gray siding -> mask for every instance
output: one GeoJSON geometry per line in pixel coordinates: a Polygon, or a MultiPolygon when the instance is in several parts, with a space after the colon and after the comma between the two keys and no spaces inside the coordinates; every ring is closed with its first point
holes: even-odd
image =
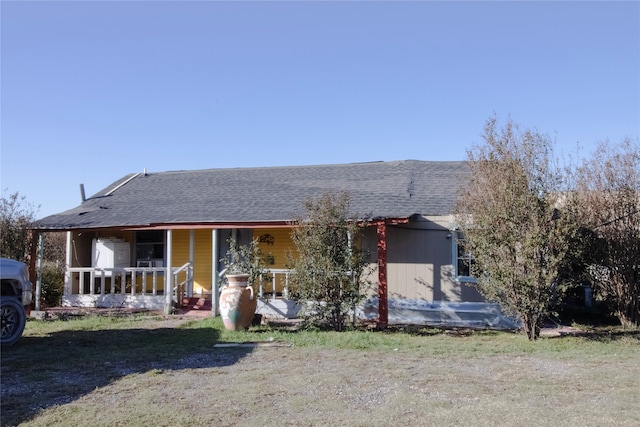
{"type": "MultiPolygon", "coordinates": [[[[387,226],[387,278],[389,299],[418,299],[430,301],[484,301],[475,289],[458,282],[453,276],[451,232],[448,227],[449,217],[420,218],[405,225],[387,226]]],[[[374,230],[369,230],[366,235],[366,246],[372,253],[372,263],[377,261],[376,243],[377,237],[374,230]]],[[[377,291],[377,272],[374,272],[371,279],[375,284],[372,290],[374,296],[377,291]]]]}

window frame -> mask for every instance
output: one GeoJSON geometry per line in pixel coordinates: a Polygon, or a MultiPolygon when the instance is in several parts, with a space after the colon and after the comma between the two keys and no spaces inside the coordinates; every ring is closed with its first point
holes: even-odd
{"type": "Polygon", "coordinates": [[[452,249],[452,257],[453,275],[456,281],[468,283],[476,283],[477,279],[471,275],[471,265],[475,260],[470,251],[468,257],[461,257],[460,254],[461,246],[458,241],[464,241],[464,236],[462,231],[456,228],[451,231],[452,249]],[[459,262],[465,260],[469,261],[469,270],[467,275],[460,275],[459,262]]]}
{"type": "Polygon", "coordinates": [[[161,230],[140,230],[135,233],[135,265],[138,265],[138,261],[149,261],[162,260],[162,264],[166,266],[166,233],[161,230]],[[139,255],[140,253],[139,248],[146,245],[147,246],[154,246],[151,257],[140,257],[139,255]],[[143,234],[150,234],[152,233],[157,233],[158,235],[162,234],[162,238],[157,240],[149,239],[151,240],[142,239],[145,240],[141,242],[140,235],[143,234]],[[159,245],[163,246],[162,247],[162,256],[158,257],[155,246],[159,245]]]}

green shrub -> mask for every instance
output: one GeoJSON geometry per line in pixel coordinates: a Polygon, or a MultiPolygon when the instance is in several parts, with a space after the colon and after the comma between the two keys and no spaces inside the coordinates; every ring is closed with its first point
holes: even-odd
{"type": "Polygon", "coordinates": [[[40,302],[45,306],[60,306],[64,287],[64,271],[58,267],[46,265],[42,267],[42,279],[41,297],[40,302]]]}

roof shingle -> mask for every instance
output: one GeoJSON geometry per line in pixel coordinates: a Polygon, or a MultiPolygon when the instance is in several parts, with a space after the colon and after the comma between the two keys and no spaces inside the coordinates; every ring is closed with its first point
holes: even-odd
{"type": "Polygon", "coordinates": [[[369,214],[377,218],[406,218],[414,214],[431,215],[451,214],[459,185],[467,175],[466,162],[434,162],[406,160],[401,161],[304,166],[216,169],[127,175],[89,198],[78,207],[41,219],[36,226],[42,230],[114,227],[131,227],[164,224],[279,222],[289,221],[302,213],[302,201],[329,191],[348,191],[351,196],[351,206],[354,213],[369,214]]]}

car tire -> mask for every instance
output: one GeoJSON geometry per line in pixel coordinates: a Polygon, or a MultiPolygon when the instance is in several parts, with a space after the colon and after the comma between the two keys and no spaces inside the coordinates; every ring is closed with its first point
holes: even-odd
{"type": "Polygon", "coordinates": [[[1,331],[1,337],[0,341],[2,346],[6,346],[14,344],[22,336],[26,323],[26,313],[25,309],[17,298],[9,297],[0,297],[1,331]]]}

